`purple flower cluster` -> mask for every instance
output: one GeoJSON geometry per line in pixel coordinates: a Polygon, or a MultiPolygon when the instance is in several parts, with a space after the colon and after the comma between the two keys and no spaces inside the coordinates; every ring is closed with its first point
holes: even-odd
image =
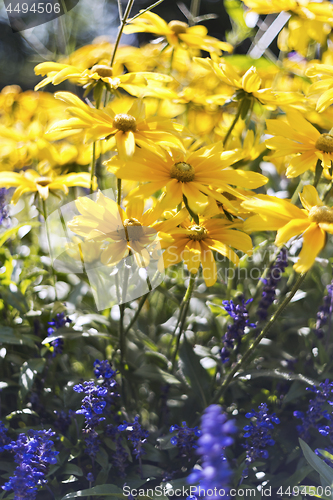
{"type": "Polygon", "coordinates": [[[136,458],[140,458],[146,453],[142,446],[146,442],[149,432],[141,427],[138,421],[140,417],[136,416],[133,423],[129,423],[125,421],[117,427],[119,431],[128,431],[128,435],[127,438],[132,442],[133,446],[133,451],[136,458]]]}
{"type": "Polygon", "coordinates": [[[116,447],[115,451],[112,456],[112,460],[113,464],[117,469],[121,478],[123,478],[127,475],[125,473],[128,462],[128,454],[125,449],[122,443],[122,438],[121,433],[118,429],[118,427],[111,424],[106,426],[106,435],[111,438],[111,440],[115,443],[116,447]]]}
{"type": "Polygon", "coordinates": [[[210,405],[203,414],[201,422],[201,435],[198,440],[198,446],[197,453],[202,457],[202,469],[193,471],[188,478],[188,484],[199,483],[200,488],[205,492],[209,490],[213,495],[206,496],[207,499],[214,500],[219,500],[221,497],[228,498],[228,483],[231,475],[231,471],[225,456],[225,448],[233,443],[233,438],[229,435],[236,432],[236,428],[233,421],[228,421],[226,416],[219,405],[210,405]],[[223,489],[223,495],[221,493],[223,489]]]}
{"type": "Polygon", "coordinates": [[[262,297],[259,303],[257,311],[258,318],[262,321],[266,321],[268,314],[268,310],[270,306],[274,301],[276,296],[276,289],[281,277],[285,270],[288,266],[288,256],[287,251],[284,247],[279,254],[277,258],[271,267],[266,278],[262,279],[264,285],[262,293],[262,297]]]}
{"type": "Polygon", "coordinates": [[[333,401],[329,399],[333,391],[333,383],[326,379],[325,381],[319,384],[319,389],[315,386],[311,387],[307,387],[307,390],[315,393],[315,398],[310,400],[306,413],[299,411],[294,411],[294,416],[302,420],[302,424],[297,426],[298,433],[305,440],[309,440],[309,432],[311,428],[316,428],[321,434],[326,435],[330,434],[329,428],[332,427],[332,420],[325,407],[328,404],[333,405],[333,401]],[[331,425],[325,428],[320,422],[323,417],[328,419],[331,423],[331,425]]]}
{"type": "Polygon", "coordinates": [[[323,328],[332,317],[333,305],[333,280],[327,287],[328,294],[324,296],[322,307],[321,305],[317,313],[316,324],[314,331],[318,339],[322,339],[324,336],[324,332],[323,328]]]}
{"type": "Polygon", "coordinates": [[[182,422],[182,427],[178,426],[177,424],[170,427],[170,432],[177,431],[177,435],[172,437],[170,441],[173,445],[177,446],[179,450],[179,455],[182,457],[191,457],[192,453],[192,450],[197,448],[197,441],[196,437],[200,437],[201,432],[198,427],[190,428],[187,426],[186,422],[182,422]]]}
{"type": "MultiPolygon", "coordinates": [[[[65,317],[65,313],[63,312],[61,313],[57,313],[55,317],[49,322],[48,323],[49,327],[47,330],[48,336],[52,336],[57,330],[63,327],[67,324],[73,323],[72,322],[72,320],[67,317],[65,317]]],[[[50,343],[53,348],[52,358],[53,356],[54,358],[57,354],[61,354],[63,350],[63,346],[64,344],[63,339],[59,338],[57,339],[56,339],[50,343]]]]}
{"type": "Polygon", "coordinates": [[[22,499],[29,500],[35,500],[39,486],[48,483],[44,476],[47,472],[49,464],[55,464],[57,461],[57,457],[58,452],[52,450],[54,442],[50,439],[55,433],[50,430],[47,431],[43,430],[38,431],[30,430],[27,435],[21,433],[16,440],[4,446],[5,449],[14,453],[14,460],[18,465],[13,475],[9,480],[2,488],[6,491],[14,490],[14,500],[22,499]]]}
{"type": "Polygon", "coordinates": [[[85,397],[83,398],[81,407],[75,414],[83,414],[85,418],[85,428],[82,430],[85,435],[86,453],[93,458],[95,458],[100,446],[100,442],[96,428],[105,418],[104,414],[107,414],[110,408],[118,394],[114,389],[117,384],[114,378],[117,373],[111,367],[108,361],[95,360],[94,365],[94,372],[98,380],[98,385],[93,381],[86,381],[73,387],[74,391],[78,393],[84,393],[85,397]]]}
{"type": "Polygon", "coordinates": [[[269,455],[267,449],[266,451],[267,446],[271,446],[275,444],[275,441],[271,438],[270,430],[274,429],[274,424],[279,424],[280,422],[274,413],[270,415],[268,412],[268,408],[266,403],[261,403],[258,408],[258,412],[253,410],[245,415],[249,419],[256,418],[255,422],[251,421],[250,424],[244,427],[246,442],[243,446],[246,450],[246,462],[251,463],[259,459],[267,459],[269,455]]]}
{"type": "Polygon", "coordinates": [[[225,310],[233,320],[233,324],[228,325],[227,331],[222,340],[224,345],[221,350],[221,360],[223,364],[229,361],[230,354],[234,347],[239,344],[245,332],[245,328],[253,328],[257,325],[249,322],[249,314],[246,305],[252,301],[252,299],[245,301],[244,296],[239,296],[240,304],[235,304],[233,300],[227,301],[227,300],[222,302],[225,310]]]}
{"type": "Polygon", "coordinates": [[[7,434],[7,430],[2,421],[0,421],[0,452],[4,451],[6,444],[7,446],[10,442],[10,439],[7,434]]]}

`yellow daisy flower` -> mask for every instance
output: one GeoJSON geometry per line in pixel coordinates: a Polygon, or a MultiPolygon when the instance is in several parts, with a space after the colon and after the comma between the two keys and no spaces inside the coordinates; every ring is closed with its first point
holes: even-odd
{"type": "Polygon", "coordinates": [[[53,139],[61,138],[70,131],[74,132],[84,129],[86,142],[92,142],[101,139],[107,139],[107,150],[116,149],[121,157],[125,159],[132,157],[137,147],[148,149],[159,152],[159,145],[163,147],[183,147],[176,134],[175,128],[172,121],[163,118],[155,117],[146,117],[145,106],[141,100],[137,99],[129,106],[127,100],[124,100],[124,108],[122,112],[115,113],[113,109],[114,103],[112,102],[103,110],[90,107],[73,94],[66,92],[57,92],[55,96],[71,105],[66,111],[74,117],[55,123],[49,130],[53,139]]]}
{"type": "Polygon", "coordinates": [[[286,114],[286,119],[276,120],[267,120],[267,133],[275,136],[265,141],[267,148],[274,150],[272,157],[277,158],[283,157],[287,155],[295,155],[291,160],[286,172],[287,177],[296,177],[308,170],[314,170],[318,159],[321,160],[325,177],[332,179],[330,171],[333,158],[333,136],[329,134],[321,134],[313,125],[303,118],[302,114],[296,111],[292,111],[286,114]]]}
{"type": "Polygon", "coordinates": [[[320,80],[316,81],[309,87],[308,92],[308,97],[316,100],[316,110],[320,113],[326,110],[333,102],[333,73],[332,66],[325,64],[313,64],[308,67],[305,73],[309,78],[320,78],[320,80]]]}
{"type": "Polygon", "coordinates": [[[229,43],[223,42],[213,37],[207,36],[208,31],[206,27],[199,25],[190,27],[187,23],[176,20],[167,23],[160,17],[156,14],[149,11],[132,20],[129,20],[124,29],[124,33],[128,34],[140,32],[152,33],[161,36],[165,37],[169,45],[176,47],[180,45],[215,53],[220,55],[222,51],[232,52],[233,48],[229,43]]]}
{"type": "Polygon", "coordinates": [[[231,247],[238,249],[246,253],[251,252],[252,246],[251,238],[246,234],[240,231],[233,229],[234,225],[230,224],[227,220],[219,219],[209,219],[201,218],[198,225],[188,220],[183,223],[181,227],[168,231],[175,241],[171,244],[161,243],[166,249],[163,255],[165,268],[183,261],[186,264],[189,272],[196,275],[201,262],[203,277],[207,286],[213,286],[217,279],[217,269],[212,250],[226,257],[237,265],[239,261],[239,258],[231,247]]]}
{"type": "Polygon", "coordinates": [[[257,231],[271,231],[277,230],[277,234],[275,243],[278,247],[288,242],[293,237],[299,235],[303,235],[303,245],[297,261],[294,266],[296,272],[303,273],[309,270],[318,255],[325,245],[326,241],[326,233],[333,233],[333,208],[325,206],[320,199],[316,189],[310,185],[306,185],[300,197],[304,209],[300,209],[286,200],[280,199],[276,197],[264,195],[259,195],[243,202],[241,206],[257,214],[245,221],[244,226],[244,231],[250,232],[257,231]]]}
{"type": "Polygon", "coordinates": [[[22,173],[12,172],[0,172],[0,187],[4,187],[8,189],[13,187],[17,188],[14,193],[11,202],[15,204],[23,194],[37,192],[43,200],[47,199],[50,191],[61,190],[67,195],[69,191],[68,188],[73,186],[90,187],[90,174],[85,172],[75,173],[70,173],[65,175],[45,177],[33,170],[29,169],[22,173]]]}
{"type": "Polygon", "coordinates": [[[149,252],[160,244],[161,239],[172,241],[164,232],[174,228],[186,218],[187,214],[183,211],[165,222],[156,222],[162,213],[161,209],[155,207],[144,211],[144,200],[131,200],[124,211],[114,200],[106,197],[99,191],[95,202],[88,197],[80,197],[75,203],[77,208],[81,215],[75,217],[68,225],[69,229],[86,240],[94,240],[102,244],[101,262],[106,265],[115,265],[132,253],[140,267],[149,264],[149,252]]]}
{"type": "Polygon", "coordinates": [[[119,178],[147,183],[140,186],[130,193],[129,196],[138,196],[147,197],[160,190],[164,190],[165,194],[161,202],[163,209],[173,208],[182,202],[186,198],[189,208],[195,213],[202,213],[208,203],[208,196],[213,197],[222,203],[227,207],[231,205],[229,200],[215,189],[220,189],[237,197],[242,196],[231,185],[246,188],[256,188],[265,184],[269,180],[262,175],[254,172],[239,170],[234,170],[228,167],[239,159],[239,152],[227,151],[222,152],[222,147],[220,143],[193,151],[182,152],[178,150],[171,149],[162,156],[157,156],[154,152],[140,150],[128,161],[115,157],[106,162],[107,169],[115,174],[119,178]]]}

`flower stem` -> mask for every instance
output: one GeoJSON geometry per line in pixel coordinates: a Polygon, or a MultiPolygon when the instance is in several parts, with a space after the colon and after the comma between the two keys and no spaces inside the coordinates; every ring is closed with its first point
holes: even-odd
{"type": "Polygon", "coordinates": [[[201,0],[192,0],[191,3],[190,9],[191,15],[191,20],[190,25],[194,24],[196,16],[197,18],[199,14],[200,4],[201,0]]]}
{"type": "Polygon", "coordinates": [[[176,342],[176,347],[173,356],[172,365],[172,369],[174,369],[177,355],[179,349],[181,336],[185,325],[186,318],[191,297],[194,289],[196,274],[190,273],[190,279],[189,284],[183,299],[180,309],[180,311],[176,327],[174,333],[175,333],[179,324],[179,331],[176,342]]]}
{"type": "Polygon", "coordinates": [[[214,398],[213,399],[212,403],[218,402],[225,392],[235,375],[250,357],[263,338],[265,337],[270,329],[287,306],[298,290],[304,280],[306,276],[306,273],[300,275],[291,290],[289,294],[284,299],[274,314],[267,323],[261,332],[258,336],[253,342],[245,353],[240,360],[236,363],[223,382],[214,398]]]}
{"type": "Polygon", "coordinates": [[[223,141],[223,146],[225,147],[228,140],[239,118],[241,114],[242,110],[242,106],[240,104],[237,111],[237,112],[233,121],[223,141]]]}
{"type": "Polygon", "coordinates": [[[42,199],[43,215],[44,216],[46,232],[49,250],[50,257],[51,259],[51,266],[53,278],[55,293],[55,300],[58,301],[56,285],[56,276],[52,261],[51,243],[50,238],[49,228],[47,220],[47,215],[46,204],[44,199],[42,199]]]}
{"type": "Polygon", "coordinates": [[[122,180],[118,178],[117,181],[117,203],[119,207],[121,203],[121,196],[122,184],[122,180]]]}
{"type": "Polygon", "coordinates": [[[120,24],[118,32],[113,51],[110,64],[111,68],[113,66],[116,54],[120,41],[123,31],[125,25],[129,16],[131,10],[134,3],[134,0],[128,0],[128,2],[123,16],[120,18],[121,24],[120,24]]]}
{"type": "Polygon", "coordinates": [[[94,192],[93,185],[95,173],[96,155],[96,142],[94,142],[93,145],[92,160],[91,169],[90,188],[90,194],[92,194],[94,192]]]}

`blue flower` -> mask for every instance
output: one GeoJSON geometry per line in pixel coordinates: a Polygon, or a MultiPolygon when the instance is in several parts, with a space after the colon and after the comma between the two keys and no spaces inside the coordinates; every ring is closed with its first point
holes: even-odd
{"type": "Polygon", "coordinates": [[[267,459],[269,455],[267,449],[266,451],[267,446],[271,446],[275,444],[269,431],[275,428],[273,424],[279,424],[280,422],[274,413],[269,416],[267,403],[261,403],[258,408],[258,412],[253,410],[245,415],[249,419],[256,418],[255,422],[250,421],[250,424],[245,426],[243,430],[245,431],[244,436],[246,439],[246,444],[241,445],[246,449],[246,462],[251,463],[258,459],[267,459]]]}
{"type": "MultiPolygon", "coordinates": [[[[69,324],[73,321],[67,317],[65,317],[65,313],[63,312],[61,313],[57,313],[55,318],[54,318],[47,324],[51,326],[47,329],[48,336],[52,336],[57,330],[63,327],[68,323],[69,324]]],[[[57,339],[56,339],[50,343],[53,348],[52,358],[53,356],[54,358],[57,354],[61,354],[63,350],[63,346],[64,344],[63,339],[59,338],[57,339]]]]}
{"type": "Polygon", "coordinates": [[[2,421],[0,421],[0,452],[4,451],[5,450],[5,446],[9,444],[10,443],[10,439],[7,434],[7,430],[2,421]]]}
{"type": "Polygon", "coordinates": [[[109,436],[116,445],[116,449],[112,456],[112,460],[114,465],[117,469],[119,473],[120,477],[124,478],[126,475],[125,473],[128,462],[128,454],[123,446],[122,441],[121,433],[117,427],[110,424],[106,426],[106,435],[109,436]]]}
{"type": "Polygon", "coordinates": [[[128,430],[128,440],[132,441],[134,454],[136,458],[141,458],[145,451],[142,446],[146,441],[149,434],[148,430],[142,429],[142,428],[138,421],[140,417],[136,416],[133,423],[129,423],[125,421],[117,427],[119,431],[123,431],[128,430]]]}
{"type": "Polygon", "coordinates": [[[182,422],[182,427],[179,427],[177,424],[170,427],[170,432],[177,431],[177,435],[172,437],[170,441],[173,445],[177,446],[179,450],[179,455],[182,457],[191,457],[192,453],[192,450],[197,448],[197,443],[196,436],[198,437],[202,434],[198,427],[190,428],[187,426],[186,422],[182,422]]]}
{"type": "Polygon", "coordinates": [[[222,340],[224,345],[220,354],[222,363],[226,363],[229,359],[231,351],[234,349],[234,346],[239,344],[245,332],[245,328],[253,328],[257,325],[249,322],[249,314],[246,305],[252,301],[252,298],[246,301],[242,295],[239,298],[240,304],[235,304],[233,300],[227,301],[227,300],[222,302],[225,310],[230,315],[233,320],[233,324],[228,325],[227,331],[222,340]]]}
{"type": "MultiPolygon", "coordinates": [[[[228,498],[228,483],[232,473],[229,467],[224,451],[226,447],[232,445],[234,440],[230,435],[236,432],[236,428],[233,421],[227,420],[227,416],[223,414],[220,405],[210,405],[205,411],[202,417],[201,424],[201,435],[198,440],[198,446],[197,453],[202,457],[202,470],[194,470],[187,479],[189,484],[199,483],[200,488],[205,491],[210,490],[219,492],[219,490],[224,489],[226,495],[222,498],[228,498]]],[[[220,500],[220,495],[206,495],[207,500],[220,500]]]]}
{"type": "Polygon", "coordinates": [[[322,435],[327,435],[328,431],[319,421],[325,416],[330,422],[331,418],[325,408],[327,404],[333,405],[333,401],[329,400],[333,391],[333,383],[326,379],[325,381],[319,384],[319,389],[315,386],[305,388],[307,390],[315,393],[315,398],[310,400],[306,413],[299,411],[294,411],[294,416],[302,420],[302,424],[297,426],[297,429],[302,439],[307,440],[309,439],[309,432],[312,427],[317,428],[322,435]]]}
{"type": "Polygon", "coordinates": [[[270,306],[274,301],[276,296],[276,289],[281,277],[285,270],[288,266],[288,256],[287,251],[284,247],[279,254],[277,258],[269,270],[266,278],[262,279],[264,285],[262,293],[262,297],[260,301],[258,306],[257,313],[261,321],[266,321],[268,314],[268,310],[270,306]]]}
{"type": "Polygon", "coordinates": [[[45,474],[47,473],[49,464],[55,464],[57,461],[57,457],[58,452],[51,449],[54,443],[49,438],[56,434],[50,430],[47,431],[43,430],[38,431],[30,430],[27,435],[20,433],[16,441],[9,442],[4,448],[15,454],[14,459],[18,466],[15,471],[13,476],[9,480],[2,488],[6,491],[14,490],[14,499],[18,499],[35,500],[37,494],[38,486],[46,484],[45,474]]]}

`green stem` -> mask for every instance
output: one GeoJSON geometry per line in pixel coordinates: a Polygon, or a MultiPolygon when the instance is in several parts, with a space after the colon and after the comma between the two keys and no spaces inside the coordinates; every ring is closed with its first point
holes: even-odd
{"type": "Polygon", "coordinates": [[[286,296],[274,314],[270,319],[261,332],[248,349],[242,357],[234,366],[228,374],[219,389],[216,395],[213,399],[212,403],[217,403],[224,394],[234,376],[242,367],[252,354],[261,341],[267,334],[270,329],[282,313],[296,293],[301,285],[306,276],[306,273],[300,275],[296,282],[292,288],[288,296],[286,296]]]}
{"type": "Polygon", "coordinates": [[[122,180],[118,178],[117,181],[117,203],[119,207],[121,203],[121,196],[122,184],[122,180]]]}
{"type": "Polygon", "coordinates": [[[192,0],[190,8],[191,16],[190,24],[193,25],[195,21],[195,18],[197,18],[199,14],[200,4],[200,0],[192,0]]]}
{"type": "Polygon", "coordinates": [[[44,216],[46,232],[49,250],[49,252],[51,260],[51,266],[53,278],[55,293],[55,300],[58,301],[56,285],[56,276],[52,261],[51,243],[50,238],[49,228],[47,220],[47,215],[46,204],[44,199],[42,199],[43,215],[44,216]]]}
{"type": "Polygon", "coordinates": [[[179,348],[181,336],[185,325],[186,318],[191,297],[194,289],[196,274],[191,273],[190,278],[189,284],[182,302],[179,317],[177,322],[176,329],[180,322],[178,337],[177,335],[176,346],[173,356],[172,364],[172,368],[174,369],[177,355],[179,348]]]}
{"type": "Polygon", "coordinates": [[[96,142],[94,142],[93,145],[93,149],[92,160],[91,169],[90,188],[90,194],[92,194],[94,192],[93,185],[95,173],[96,155],[96,142]]]}
{"type": "Polygon", "coordinates": [[[240,104],[239,107],[234,119],[223,141],[223,146],[224,148],[226,144],[237,122],[241,114],[242,108],[242,107],[240,104]]]}
{"type": "Polygon", "coordinates": [[[291,203],[293,204],[297,204],[296,203],[299,198],[299,192],[301,191],[303,184],[303,182],[301,178],[295,190],[291,199],[291,203]]]}
{"type": "Polygon", "coordinates": [[[125,25],[129,16],[131,10],[134,3],[134,0],[128,0],[128,1],[123,17],[120,19],[121,23],[118,32],[113,51],[110,64],[111,68],[113,66],[116,54],[120,41],[123,31],[125,25]]]}

